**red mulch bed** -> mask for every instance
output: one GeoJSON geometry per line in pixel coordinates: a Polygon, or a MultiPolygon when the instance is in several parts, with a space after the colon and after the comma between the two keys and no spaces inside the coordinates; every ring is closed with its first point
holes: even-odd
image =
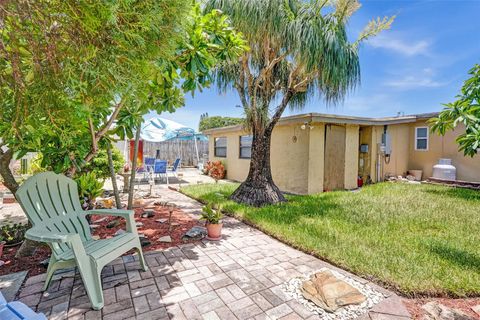
{"type": "MultiPolygon", "coordinates": [[[[137,228],[139,233],[144,234],[151,244],[143,248],[144,251],[149,251],[168,248],[174,246],[185,243],[181,238],[189,229],[198,224],[198,221],[182,211],[178,209],[173,210],[171,220],[172,224],[178,224],[172,227],[171,235],[172,243],[161,243],[156,241],[161,237],[169,234],[169,225],[168,221],[163,223],[156,222],[157,219],[169,219],[169,209],[162,206],[156,206],[153,208],[155,215],[150,218],[142,218],[143,208],[135,209],[135,221],[143,223],[143,226],[137,228]]],[[[9,248],[5,248],[2,256],[0,259],[6,262],[0,269],[0,275],[3,275],[24,270],[29,270],[28,276],[32,276],[46,272],[46,268],[40,265],[40,262],[46,259],[50,256],[50,250],[48,246],[42,246],[37,249],[34,256],[16,259],[14,256],[20,246],[9,248]]],[[[92,224],[96,224],[101,226],[94,229],[93,235],[97,235],[101,238],[109,238],[114,236],[115,232],[119,229],[125,229],[125,220],[120,218],[120,225],[111,229],[105,228],[109,222],[119,218],[105,215],[92,215],[92,224]],[[104,217],[108,218],[100,222],[95,222],[104,217]]]]}
{"type": "Polygon", "coordinates": [[[455,299],[443,298],[423,298],[421,299],[416,299],[406,300],[405,304],[413,319],[421,319],[424,317],[425,313],[422,306],[431,301],[435,301],[446,306],[450,308],[458,309],[470,316],[474,319],[480,319],[480,315],[476,314],[471,308],[477,305],[480,305],[480,298],[455,299]]]}

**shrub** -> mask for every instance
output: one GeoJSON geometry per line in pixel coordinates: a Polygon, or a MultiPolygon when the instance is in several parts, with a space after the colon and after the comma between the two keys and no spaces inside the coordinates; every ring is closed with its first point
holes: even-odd
{"type": "Polygon", "coordinates": [[[88,172],[88,173],[81,175],[75,179],[77,183],[80,199],[80,201],[84,210],[88,210],[93,209],[96,198],[103,194],[103,182],[99,180],[94,172],[88,172]]]}
{"type": "Polygon", "coordinates": [[[213,178],[217,181],[225,178],[226,172],[225,167],[221,161],[208,161],[205,166],[203,172],[205,174],[213,178]]]}
{"type": "Polygon", "coordinates": [[[28,229],[29,228],[27,224],[15,224],[11,225],[5,225],[0,228],[0,242],[5,240],[6,245],[10,245],[18,243],[24,240],[24,238],[25,234],[28,229]]]}
{"type": "MultiPolygon", "coordinates": [[[[107,152],[105,149],[101,149],[95,157],[88,163],[82,168],[82,172],[91,172],[95,173],[96,177],[103,180],[110,178],[110,169],[109,169],[107,152]]],[[[112,158],[115,172],[119,172],[123,168],[123,164],[125,163],[123,156],[119,150],[114,146],[112,146],[112,158]]]]}

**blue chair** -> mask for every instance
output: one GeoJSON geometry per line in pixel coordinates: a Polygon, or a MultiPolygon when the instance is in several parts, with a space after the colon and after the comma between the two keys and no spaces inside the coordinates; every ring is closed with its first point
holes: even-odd
{"type": "Polygon", "coordinates": [[[181,158],[177,158],[174,162],[172,168],[171,167],[170,171],[178,180],[177,171],[179,167],[181,162],[181,158]]]}
{"type": "Polygon", "coordinates": [[[8,303],[0,292],[0,320],[17,320],[21,319],[28,320],[47,320],[46,316],[42,313],[36,313],[30,308],[26,305],[20,302],[16,301],[8,303]]]}
{"type": "Polygon", "coordinates": [[[154,170],[155,161],[156,159],[152,157],[153,158],[147,157],[146,157],[144,161],[144,164],[147,172],[153,172],[154,170]]]}
{"type": "Polygon", "coordinates": [[[155,160],[154,167],[154,175],[156,175],[160,177],[164,176],[166,177],[167,185],[169,184],[167,170],[167,161],[165,160],[155,160]]]}

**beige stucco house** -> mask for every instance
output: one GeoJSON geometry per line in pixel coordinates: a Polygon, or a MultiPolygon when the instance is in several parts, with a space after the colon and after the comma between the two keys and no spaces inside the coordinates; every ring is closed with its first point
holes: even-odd
{"type": "MultiPolygon", "coordinates": [[[[459,152],[455,139],[463,129],[458,129],[443,136],[431,133],[425,121],[437,114],[425,114],[384,118],[367,118],[311,113],[285,117],[280,120],[273,132],[271,146],[271,162],[274,181],[284,191],[301,194],[309,194],[338,189],[353,189],[357,187],[358,177],[375,182],[381,181],[387,176],[405,175],[408,170],[423,170],[423,179],[432,176],[432,168],[440,158],[450,158],[457,171],[457,180],[480,182],[480,155],[470,158],[459,152]]],[[[227,178],[242,182],[248,175],[251,137],[241,126],[228,126],[204,131],[209,137],[209,160],[222,160],[227,168],[227,178]]]]}

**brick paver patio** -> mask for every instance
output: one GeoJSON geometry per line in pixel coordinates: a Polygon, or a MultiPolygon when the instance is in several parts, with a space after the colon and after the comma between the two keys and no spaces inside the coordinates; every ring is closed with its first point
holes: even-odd
{"type": "MultiPolygon", "coordinates": [[[[283,293],[280,285],[293,277],[327,267],[348,275],[363,283],[369,282],[334,267],[316,258],[294,249],[232,218],[226,218],[224,229],[224,239],[219,242],[207,242],[183,245],[166,250],[147,252],[146,257],[150,270],[141,273],[136,256],[125,256],[108,265],[103,272],[103,286],[106,306],[100,311],[92,311],[79,275],[72,271],[57,274],[48,292],[42,295],[43,275],[28,278],[18,298],[31,307],[45,313],[49,319],[112,319],[116,320],[127,319],[319,319],[298,302],[283,293]]],[[[373,287],[385,294],[387,298],[373,308],[368,315],[363,315],[360,319],[409,319],[409,314],[398,296],[372,283],[373,287]]],[[[197,214],[202,205],[179,193],[163,188],[160,192],[163,200],[174,202],[190,214],[197,214]]]]}

